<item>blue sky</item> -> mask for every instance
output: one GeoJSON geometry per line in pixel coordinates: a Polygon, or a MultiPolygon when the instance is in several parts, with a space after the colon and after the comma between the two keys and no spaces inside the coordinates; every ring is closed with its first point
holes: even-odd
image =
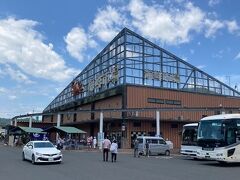
{"type": "Polygon", "coordinates": [[[43,0],[39,1],[25,0],[0,0],[0,117],[12,117],[16,115],[42,111],[63,89],[122,28],[127,27],[211,75],[231,86],[240,90],[240,18],[240,1],[230,0],[225,1],[221,0],[190,1],[184,0],[156,0],[152,1],[136,0],[91,0],[87,1],[71,0],[67,1],[59,0],[43,0]]]}

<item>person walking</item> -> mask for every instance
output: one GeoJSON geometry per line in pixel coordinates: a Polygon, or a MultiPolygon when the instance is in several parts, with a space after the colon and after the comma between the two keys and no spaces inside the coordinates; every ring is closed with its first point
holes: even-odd
{"type": "Polygon", "coordinates": [[[103,142],[102,145],[103,143],[103,161],[108,161],[108,155],[111,144],[110,139],[109,141],[108,137],[107,135],[103,142]]]}
{"type": "Polygon", "coordinates": [[[146,139],[145,150],[146,148],[146,156],[149,157],[149,143],[146,139]]]}
{"type": "Polygon", "coordinates": [[[94,137],[93,142],[93,148],[96,149],[97,145],[97,141],[96,137],[94,137]]]}
{"type": "Polygon", "coordinates": [[[139,157],[140,157],[139,154],[138,150],[139,142],[137,138],[136,138],[134,142],[134,157],[138,156],[139,157]]]}
{"type": "Polygon", "coordinates": [[[116,162],[117,156],[118,150],[117,152],[118,148],[118,145],[116,140],[114,139],[112,144],[111,145],[110,149],[111,153],[111,156],[112,162],[116,162]]]}

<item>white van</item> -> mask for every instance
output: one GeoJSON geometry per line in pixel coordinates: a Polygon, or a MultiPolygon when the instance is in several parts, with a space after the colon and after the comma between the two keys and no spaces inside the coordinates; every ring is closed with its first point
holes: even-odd
{"type": "Polygon", "coordinates": [[[149,155],[156,155],[163,154],[169,156],[170,154],[170,149],[169,144],[167,144],[165,140],[161,137],[143,136],[138,136],[137,138],[139,142],[138,150],[140,155],[145,155],[146,151],[146,150],[145,146],[147,141],[149,144],[149,155]]]}

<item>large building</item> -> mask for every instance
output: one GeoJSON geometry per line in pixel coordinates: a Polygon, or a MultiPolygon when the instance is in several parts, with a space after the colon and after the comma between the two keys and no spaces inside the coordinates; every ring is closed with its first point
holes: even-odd
{"type": "Polygon", "coordinates": [[[104,119],[103,131],[110,136],[115,136],[123,147],[131,147],[132,140],[138,135],[156,135],[156,111],[160,110],[160,132],[163,137],[173,141],[175,147],[179,147],[181,143],[181,136],[182,126],[189,122],[196,122],[203,117],[208,115],[219,114],[223,112],[228,113],[239,112],[240,104],[240,93],[234,89],[216,79],[210,75],[195,67],[137,34],[126,28],[124,28],[90,63],[49,105],[44,109],[43,122],[57,122],[57,114],[60,114],[61,124],[66,125],[73,125],[86,131],[88,136],[97,136],[99,129],[100,110],[102,110],[104,119]]]}

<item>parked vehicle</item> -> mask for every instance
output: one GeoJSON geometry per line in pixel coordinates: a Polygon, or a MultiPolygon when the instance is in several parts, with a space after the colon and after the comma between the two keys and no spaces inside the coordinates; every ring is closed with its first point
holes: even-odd
{"type": "Polygon", "coordinates": [[[169,156],[170,154],[170,147],[162,137],[143,136],[141,136],[137,137],[137,138],[139,142],[138,150],[140,155],[145,155],[146,153],[146,142],[150,143],[149,144],[149,155],[156,155],[163,154],[169,156]]]}
{"type": "Polygon", "coordinates": [[[182,135],[182,141],[180,153],[183,155],[186,155],[192,157],[196,157],[197,153],[198,146],[197,145],[197,135],[198,123],[188,123],[190,124],[186,124],[183,126],[182,135]]]}
{"type": "Polygon", "coordinates": [[[22,158],[24,160],[29,160],[33,163],[31,164],[46,162],[56,162],[61,163],[62,161],[63,156],[60,150],[56,149],[56,147],[49,141],[30,141],[23,147],[22,158]]]}
{"type": "Polygon", "coordinates": [[[240,114],[222,114],[220,115],[211,116],[201,119],[199,124],[197,140],[198,144],[201,148],[197,152],[197,157],[204,159],[209,159],[218,161],[221,163],[240,162],[240,114]]]}

